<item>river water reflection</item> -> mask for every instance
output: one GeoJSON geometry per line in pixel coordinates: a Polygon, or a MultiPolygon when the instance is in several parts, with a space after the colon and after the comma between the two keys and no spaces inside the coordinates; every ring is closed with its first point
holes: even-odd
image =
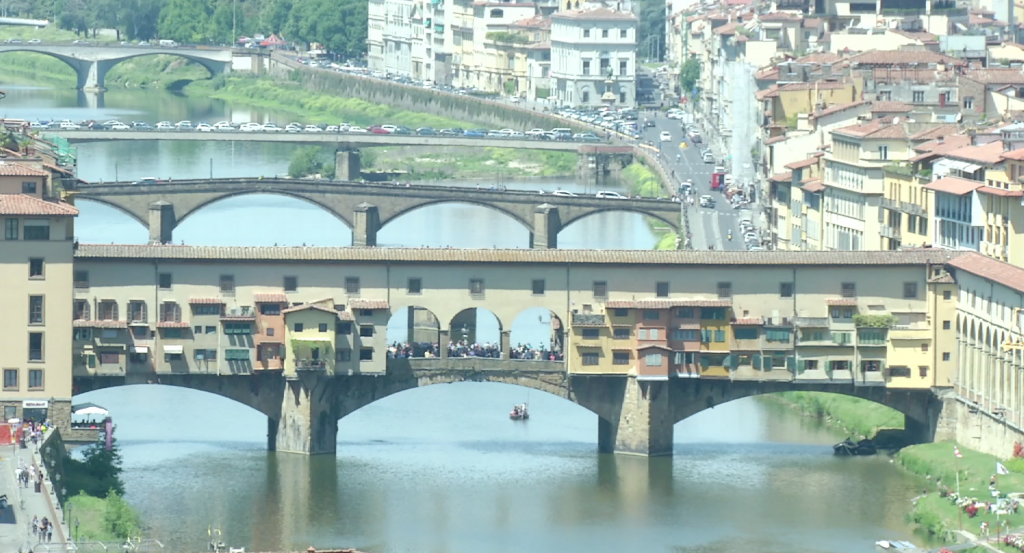
{"type": "MultiPolygon", "coordinates": [[[[920,484],[882,458],[838,459],[831,456],[831,444],[841,438],[808,420],[792,416],[773,403],[745,399],[716,407],[676,425],[675,458],[650,460],[596,454],[597,417],[563,399],[506,385],[473,383],[430,387],[401,393],[363,408],[340,421],[338,456],[309,458],[265,452],[265,416],[228,400],[194,391],[153,386],[138,386],[94,392],[75,398],[104,405],[113,411],[124,453],[128,498],[143,513],[148,532],[176,552],[204,550],[209,526],[220,527],[229,544],[260,550],[353,545],[375,553],[628,552],[867,552],[875,540],[911,538],[902,516],[920,484]],[[523,425],[506,419],[509,406],[529,400],[533,418],[523,425]]],[[[292,149],[285,144],[141,143],[80,145],[79,174],[88,181],[151,177],[197,178],[218,177],[284,174],[292,149]]],[[[216,203],[190,217],[175,230],[175,241],[206,245],[350,245],[351,230],[325,212],[295,199],[273,196],[244,196],[216,203]]],[[[5,86],[7,97],[0,105],[0,115],[28,119],[69,119],[289,121],[291,117],[156,91],[110,91],[101,107],[89,106],[73,91],[5,86]]],[[[382,230],[379,240],[386,245],[476,247],[527,247],[528,231],[510,219],[481,207],[458,204],[429,207],[407,214],[382,230]]],[[[608,212],[582,220],[559,235],[561,247],[649,249],[657,239],[638,215],[608,212]]],[[[83,201],[75,232],[83,242],[145,243],[147,231],[127,216],[103,205],[83,201]]],[[[508,184],[512,187],[584,190],[571,182],[508,184]]],[[[478,332],[487,336],[483,318],[478,332]]]]}

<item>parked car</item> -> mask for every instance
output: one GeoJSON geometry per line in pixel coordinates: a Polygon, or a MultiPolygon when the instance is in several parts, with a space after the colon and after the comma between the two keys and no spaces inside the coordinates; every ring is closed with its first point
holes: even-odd
{"type": "Polygon", "coordinates": [[[463,137],[476,138],[486,137],[487,134],[486,131],[481,132],[480,130],[469,129],[463,132],[463,137]]]}
{"type": "Polygon", "coordinates": [[[617,192],[611,191],[599,191],[596,195],[597,198],[623,199],[628,199],[628,197],[624,196],[617,192]]]}
{"type": "Polygon", "coordinates": [[[191,122],[187,120],[182,120],[184,121],[180,121],[174,126],[179,130],[189,130],[193,127],[191,122]]]}
{"type": "Polygon", "coordinates": [[[303,132],[308,133],[320,133],[325,132],[321,128],[315,125],[306,125],[304,129],[303,128],[303,132]]]}
{"type": "Polygon", "coordinates": [[[429,127],[423,127],[416,129],[416,134],[423,136],[433,136],[439,134],[433,128],[429,127]]]}
{"type": "Polygon", "coordinates": [[[301,124],[295,123],[289,123],[284,129],[285,132],[294,133],[302,132],[303,128],[301,124]]]}
{"type": "Polygon", "coordinates": [[[267,123],[262,125],[260,130],[264,132],[282,132],[282,129],[273,123],[267,123]]]}
{"type": "Polygon", "coordinates": [[[201,123],[197,125],[196,126],[194,130],[200,132],[211,132],[215,129],[210,125],[205,123],[201,123]]]}
{"type": "Polygon", "coordinates": [[[110,130],[121,131],[125,130],[129,130],[132,128],[127,125],[121,122],[113,122],[109,127],[110,130]]]}
{"type": "Polygon", "coordinates": [[[154,177],[146,177],[133,182],[132,184],[137,185],[143,185],[156,184],[160,181],[154,177]]]}
{"type": "Polygon", "coordinates": [[[577,195],[571,192],[564,190],[557,190],[551,194],[554,196],[565,197],[577,197],[577,195]]]}

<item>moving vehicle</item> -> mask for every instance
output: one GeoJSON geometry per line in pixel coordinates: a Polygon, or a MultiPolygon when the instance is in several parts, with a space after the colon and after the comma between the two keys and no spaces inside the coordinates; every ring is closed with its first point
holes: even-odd
{"type": "Polygon", "coordinates": [[[714,163],[715,161],[713,155],[709,152],[707,152],[702,155],[703,161],[705,163],[714,163]]]}
{"type": "Polygon", "coordinates": [[[113,122],[109,127],[110,130],[130,130],[131,127],[121,122],[113,122]]]}
{"type": "Polygon", "coordinates": [[[159,46],[164,47],[176,47],[177,43],[176,42],[172,40],[163,39],[158,42],[159,46]]]}
{"type": "Polygon", "coordinates": [[[551,194],[555,196],[566,197],[576,197],[577,195],[571,192],[564,190],[557,190],[551,194]]]}
{"type": "Polygon", "coordinates": [[[431,136],[438,135],[434,128],[428,127],[423,127],[416,129],[416,134],[423,136],[431,136]]]}
{"type": "Polygon", "coordinates": [[[236,129],[230,122],[224,121],[220,121],[213,125],[213,130],[223,132],[233,131],[236,129]]]}
{"type": "Polygon", "coordinates": [[[258,132],[263,130],[263,126],[257,123],[243,123],[239,128],[240,131],[245,132],[258,132]]]}
{"type": "Polygon", "coordinates": [[[310,133],[322,133],[323,129],[315,125],[306,125],[304,129],[303,128],[303,132],[310,133]]]}
{"type": "Polygon", "coordinates": [[[205,123],[201,123],[197,125],[196,124],[195,131],[204,132],[211,132],[215,129],[210,125],[205,123]]]}
{"type": "Polygon", "coordinates": [[[597,198],[625,199],[628,199],[628,197],[624,196],[617,192],[611,191],[599,191],[596,195],[597,198]]]}
{"type": "Polygon", "coordinates": [[[304,129],[300,124],[296,123],[289,123],[284,129],[285,132],[292,133],[296,133],[300,132],[304,129]]]}
{"type": "Polygon", "coordinates": [[[261,126],[261,130],[264,132],[280,132],[283,130],[274,123],[267,123],[261,126]]]}
{"type": "Polygon", "coordinates": [[[720,190],[724,187],[724,182],[725,172],[716,172],[711,175],[711,190],[720,190]]]}
{"type": "Polygon", "coordinates": [[[192,125],[191,121],[184,120],[179,122],[174,126],[178,130],[192,130],[192,125]]]}
{"type": "Polygon", "coordinates": [[[524,421],[529,419],[528,407],[526,403],[525,403],[514,406],[509,415],[510,419],[516,421],[522,420],[524,421]]]}
{"type": "Polygon", "coordinates": [[[134,185],[143,185],[156,184],[160,181],[154,177],[145,177],[147,178],[142,178],[132,183],[134,185]]]}
{"type": "Polygon", "coordinates": [[[541,138],[547,131],[540,129],[535,129],[530,130],[525,133],[527,137],[536,138],[541,138]]]}
{"type": "Polygon", "coordinates": [[[705,195],[700,197],[699,204],[702,207],[707,207],[712,208],[715,206],[715,202],[713,198],[709,195],[705,195]]]}
{"type": "Polygon", "coordinates": [[[672,134],[667,131],[662,131],[660,134],[660,141],[665,142],[673,141],[672,140],[672,136],[670,135],[672,134]]]}

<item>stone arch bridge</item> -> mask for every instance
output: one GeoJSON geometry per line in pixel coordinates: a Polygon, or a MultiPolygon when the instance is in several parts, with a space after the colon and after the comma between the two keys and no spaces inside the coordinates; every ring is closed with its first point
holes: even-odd
{"type": "Polygon", "coordinates": [[[933,440],[943,403],[930,389],[891,390],[878,386],[860,386],[850,383],[799,383],[791,381],[747,381],[690,379],[646,380],[633,376],[588,376],[568,374],[562,362],[476,358],[389,359],[384,376],[359,375],[339,376],[309,375],[286,377],[275,371],[243,375],[192,374],[130,374],[120,377],[75,377],[74,394],[123,385],[156,384],[178,386],[212,393],[238,401],[268,416],[268,449],[303,454],[334,454],[339,420],[370,403],[412,388],[456,382],[496,382],[517,385],[556,395],[580,405],[598,416],[598,451],[652,456],[673,454],[673,425],[698,413],[733,400],[769,393],[797,390],[834,393],[863,398],[890,407],[904,414],[910,438],[921,443],[933,440]]]}
{"type": "Polygon", "coordinates": [[[74,70],[77,76],[77,89],[98,91],[105,89],[105,77],[109,70],[121,62],[131,58],[148,55],[174,55],[199,64],[208,70],[212,76],[230,72],[233,56],[232,49],[179,47],[126,46],[79,44],[30,44],[26,43],[12,44],[0,44],[0,54],[10,52],[29,52],[47,55],[62,61],[74,70]]]}
{"type": "Polygon", "coordinates": [[[646,199],[612,199],[589,196],[566,197],[521,191],[494,191],[460,187],[432,186],[404,186],[293,179],[267,179],[240,178],[234,179],[172,181],[137,185],[123,183],[83,185],[69,194],[69,199],[90,200],[111,206],[131,216],[150,230],[150,243],[171,243],[173,238],[173,229],[189,216],[206,206],[222,199],[249,194],[279,194],[304,200],[329,212],[353,230],[353,246],[376,246],[378,230],[404,213],[433,204],[457,202],[483,206],[505,214],[526,227],[531,232],[531,247],[539,249],[557,248],[557,233],[570,224],[593,214],[611,211],[633,212],[657,219],[676,231],[680,228],[682,204],[668,200],[646,199]]]}

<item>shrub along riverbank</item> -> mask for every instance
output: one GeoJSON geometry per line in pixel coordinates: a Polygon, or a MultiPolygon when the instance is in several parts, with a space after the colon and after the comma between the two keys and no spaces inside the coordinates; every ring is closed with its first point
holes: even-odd
{"type": "MultiPolygon", "coordinates": [[[[651,198],[664,197],[666,193],[658,176],[647,166],[639,162],[633,162],[622,170],[621,177],[630,195],[651,198]]],[[[659,250],[676,250],[677,234],[673,232],[665,232],[660,235],[654,249],[659,250]]],[[[657,234],[664,224],[656,219],[648,217],[644,219],[650,229],[657,234]]]]}

